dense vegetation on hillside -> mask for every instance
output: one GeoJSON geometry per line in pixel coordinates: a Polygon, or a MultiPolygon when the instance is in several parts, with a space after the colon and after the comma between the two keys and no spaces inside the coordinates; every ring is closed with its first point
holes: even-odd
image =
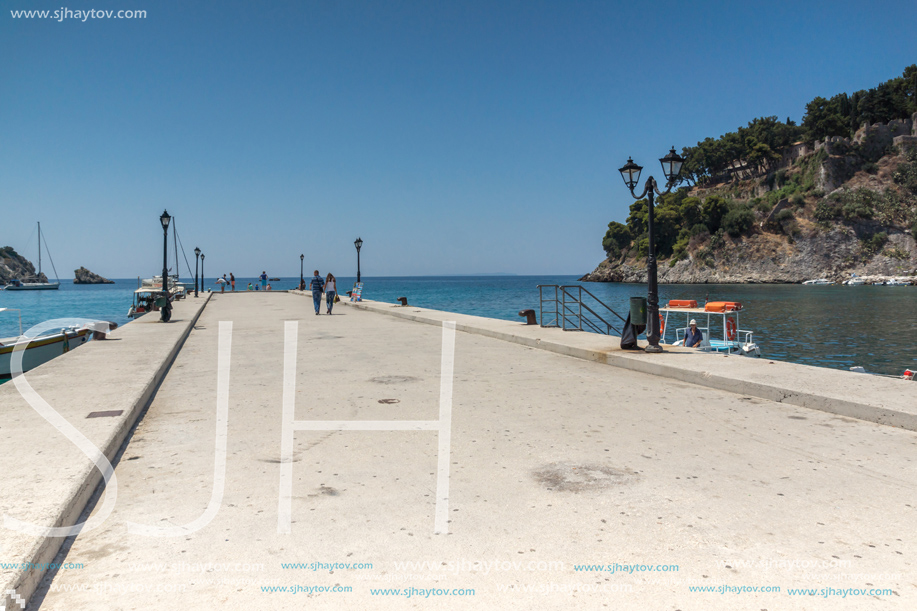
{"type": "Polygon", "coordinates": [[[776,116],[756,118],[745,127],[741,127],[718,138],[707,138],[693,147],[685,147],[681,155],[686,159],[682,174],[690,183],[701,184],[720,178],[730,171],[737,177],[750,177],[769,172],[781,158],[781,150],[799,140],[812,141],[834,136],[850,137],[864,122],[873,123],[907,118],[917,111],[917,64],[904,69],[902,76],[890,80],[872,89],[857,91],[852,94],[841,93],[829,98],[817,97],[807,104],[802,125],[797,125],[789,119],[782,123],[776,116]]]}
{"type": "MultiPolygon", "coordinates": [[[[709,260],[724,244],[727,236],[737,238],[755,232],[768,232],[784,235],[791,243],[800,231],[799,221],[805,217],[814,223],[814,229],[827,228],[833,223],[853,224],[871,220],[885,226],[907,227],[917,237],[917,148],[904,152],[904,161],[898,163],[892,175],[893,186],[881,192],[864,188],[842,189],[827,197],[815,188],[815,173],[825,155],[817,154],[804,158],[790,168],[780,170],[764,179],[771,189],[762,196],[749,199],[729,197],[726,190],[703,198],[692,196],[690,188],[684,187],[657,199],[655,213],[657,257],[672,264],[687,257],[690,251],[700,261],[709,260]],[[775,204],[784,199],[788,200],[788,205],[776,212],[775,204]]],[[[627,257],[644,258],[648,251],[647,219],[648,200],[638,200],[632,204],[625,223],[610,222],[603,240],[603,247],[610,260],[621,260],[627,257]]],[[[881,252],[888,238],[882,230],[862,236],[860,247],[864,256],[881,252]]],[[[866,172],[875,170],[867,164],[866,172]]]]}

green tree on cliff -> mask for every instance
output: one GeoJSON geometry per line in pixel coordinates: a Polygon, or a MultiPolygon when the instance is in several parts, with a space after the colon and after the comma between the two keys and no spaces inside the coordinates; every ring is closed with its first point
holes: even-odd
{"type": "Polygon", "coordinates": [[[609,258],[616,258],[628,250],[633,239],[633,235],[626,225],[613,221],[608,224],[608,228],[602,242],[604,250],[609,258]]]}

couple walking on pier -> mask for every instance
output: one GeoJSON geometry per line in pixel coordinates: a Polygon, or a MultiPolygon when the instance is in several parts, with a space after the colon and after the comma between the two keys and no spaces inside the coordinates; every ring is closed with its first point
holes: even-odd
{"type": "Polygon", "coordinates": [[[326,298],[327,310],[327,314],[332,314],[333,306],[337,298],[336,285],[336,279],[333,274],[328,273],[326,278],[321,277],[316,269],[310,283],[316,315],[320,315],[322,292],[324,291],[326,298]]]}

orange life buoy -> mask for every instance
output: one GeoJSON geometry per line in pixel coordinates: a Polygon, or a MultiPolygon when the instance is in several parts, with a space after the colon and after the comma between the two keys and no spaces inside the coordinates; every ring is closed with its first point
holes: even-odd
{"type": "Polygon", "coordinates": [[[662,315],[660,313],[659,317],[660,323],[660,337],[664,337],[665,331],[665,321],[662,315]]]}
{"type": "Polygon", "coordinates": [[[736,339],[736,327],[735,320],[731,318],[726,318],[726,332],[728,340],[732,341],[736,339]]]}

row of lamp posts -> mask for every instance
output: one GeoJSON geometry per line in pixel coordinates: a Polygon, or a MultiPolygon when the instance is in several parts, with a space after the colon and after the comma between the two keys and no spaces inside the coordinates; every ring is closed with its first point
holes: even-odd
{"type": "MultiPolygon", "coordinates": [[[[168,229],[171,219],[171,217],[165,209],[160,218],[161,223],[164,233],[164,247],[162,296],[168,301],[168,266],[167,262],[168,252],[168,229]]],[[[199,285],[201,291],[203,290],[204,278],[204,262],[205,256],[197,246],[194,250],[195,258],[195,274],[194,295],[197,299],[199,295],[199,285]],[[198,263],[200,266],[200,283],[198,275],[198,263]]],[[[358,237],[354,242],[357,252],[357,282],[361,282],[360,261],[360,251],[363,243],[362,239],[358,237]]],[[[300,254],[301,268],[300,287],[303,288],[305,284],[304,279],[304,254],[300,254]]],[[[170,314],[166,312],[167,308],[161,308],[161,321],[168,322],[170,314]]]]}
{"type": "MultiPolygon", "coordinates": [[[[362,239],[358,237],[354,242],[357,252],[357,283],[361,282],[360,261],[360,251],[363,243],[362,239]]],[[[301,254],[300,257],[301,264],[301,268],[300,289],[304,290],[305,286],[304,275],[304,254],[301,254]]]]}
{"type": "MultiPolygon", "coordinates": [[[[658,297],[657,264],[655,253],[654,195],[667,195],[678,181],[684,159],[678,155],[673,147],[667,155],[660,159],[666,181],[665,190],[660,191],[654,177],[650,176],[646,181],[643,192],[638,196],[635,191],[643,168],[629,157],[627,162],[619,171],[633,198],[638,200],[648,196],[648,249],[647,266],[648,288],[647,310],[648,322],[646,352],[657,353],[663,351],[659,345],[660,337],[660,327],[658,297]]],[[[168,268],[167,264],[168,228],[172,217],[165,210],[160,218],[164,234],[164,253],[162,279],[163,297],[168,298],[168,268]]],[[[195,272],[195,297],[198,297],[199,284],[203,290],[204,262],[205,256],[197,246],[194,251],[196,257],[195,272]],[[200,263],[201,278],[198,282],[198,259],[200,263]]],[[[359,237],[353,242],[357,252],[357,283],[361,282],[360,256],[363,240],[359,237]]],[[[300,288],[304,287],[304,254],[300,254],[301,265],[300,288]]],[[[166,323],[170,316],[167,308],[161,308],[161,319],[166,323]]]]}

